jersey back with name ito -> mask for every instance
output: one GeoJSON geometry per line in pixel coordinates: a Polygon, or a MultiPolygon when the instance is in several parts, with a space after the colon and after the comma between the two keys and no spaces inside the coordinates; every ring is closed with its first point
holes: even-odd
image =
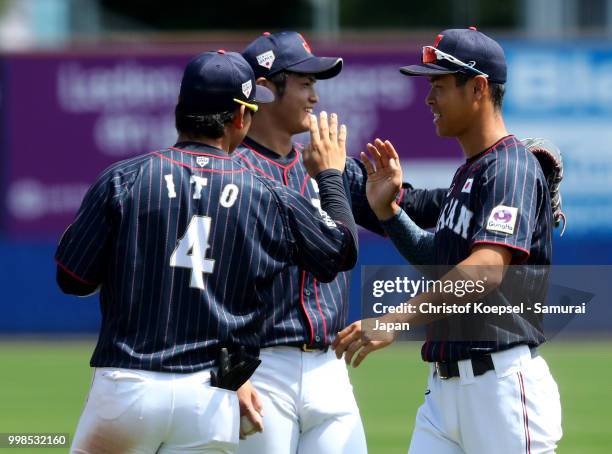
{"type": "Polygon", "coordinates": [[[290,265],[298,265],[325,280],[332,279],[344,260],[344,252],[350,236],[343,226],[338,226],[296,192],[255,174],[221,150],[200,144],[185,143],[115,164],[101,174],[86,195],[74,222],[64,234],[56,254],[57,264],[75,278],[89,284],[99,284],[102,324],[99,339],[91,361],[93,367],[120,367],[173,372],[191,372],[212,366],[222,345],[243,345],[257,349],[260,343],[259,332],[264,315],[280,302],[274,291],[282,285],[280,272],[290,265]]]}
{"type": "MultiPolygon", "coordinates": [[[[503,138],[487,150],[469,159],[457,170],[443,204],[436,227],[434,239],[436,255],[436,265],[449,266],[457,265],[469,256],[475,246],[479,244],[501,245],[512,250],[512,265],[527,265],[519,271],[525,274],[525,285],[532,285],[538,292],[545,287],[547,276],[544,267],[529,267],[529,265],[547,265],[551,264],[552,244],[552,216],[549,193],[544,175],[538,161],[513,135],[503,138]]],[[[448,318],[430,324],[428,339],[422,350],[423,359],[427,361],[449,361],[463,359],[476,354],[501,350],[519,344],[539,345],[544,339],[539,321],[516,315],[512,323],[504,327],[495,326],[495,322],[489,317],[482,328],[487,334],[490,342],[445,342],[439,341],[445,331],[449,331],[448,318]]],[[[511,296],[493,293],[487,299],[499,298],[499,304],[510,304],[511,296]]]]}

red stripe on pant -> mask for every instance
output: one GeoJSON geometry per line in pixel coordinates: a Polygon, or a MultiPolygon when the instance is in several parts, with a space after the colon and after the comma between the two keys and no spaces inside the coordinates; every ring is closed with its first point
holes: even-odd
{"type": "Polygon", "coordinates": [[[531,454],[530,445],[530,440],[529,423],[527,411],[526,400],[526,396],[525,392],[523,376],[521,372],[517,373],[519,379],[519,383],[521,392],[521,398],[523,411],[524,427],[525,431],[526,445],[525,450],[526,454],[531,454]]]}

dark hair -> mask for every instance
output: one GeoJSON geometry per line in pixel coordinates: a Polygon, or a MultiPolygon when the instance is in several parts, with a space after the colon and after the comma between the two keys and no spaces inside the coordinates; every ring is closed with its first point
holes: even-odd
{"type": "Polygon", "coordinates": [[[208,138],[215,139],[222,137],[224,133],[224,126],[231,121],[234,116],[235,111],[227,111],[211,114],[184,113],[181,109],[180,103],[175,108],[175,125],[178,132],[193,136],[203,136],[208,138]]]}
{"type": "MultiPolygon", "coordinates": [[[[501,110],[504,96],[505,92],[505,84],[493,83],[490,82],[488,85],[489,91],[490,96],[494,106],[497,110],[501,110]]],[[[476,76],[465,74],[460,72],[458,73],[454,73],[456,84],[457,87],[463,86],[471,79],[476,76]]]]}
{"type": "Polygon", "coordinates": [[[290,72],[286,71],[281,71],[266,78],[276,87],[276,98],[282,98],[285,92],[287,82],[290,72]]]}

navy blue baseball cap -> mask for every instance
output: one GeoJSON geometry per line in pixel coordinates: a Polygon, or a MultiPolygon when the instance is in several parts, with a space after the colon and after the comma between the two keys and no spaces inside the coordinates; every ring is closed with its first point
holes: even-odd
{"type": "Polygon", "coordinates": [[[178,109],[185,113],[200,114],[208,114],[234,110],[239,103],[254,111],[258,110],[256,103],[265,103],[274,101],[274,93],[265,87],[256,85],[256,81],[252,68],[239,53],[220,50],[200,54],[190,61],[185,68],[181,84],[179,96],[178,109]]]}
{"type": "Polygon", "coordinates": [[[333,78],[341,72],[343,62],[341,57],[318,57],[313,54],[309,45],[300,33],[289,31],[284,31],[275,33],[266,32],[256,39],[243,50],[242,55],[252,67],[256,77],[267,77],[284,70],[302,74],[311,75],[318,79],[326,79],[333,78]]]}
{"type": "Polygon", "coordinates": [[[469,75],[486,75],[490,82],[504,84],[507,76],[507,68],[503,49],[495,40],[480,32],[474,26],[466,29],[448,29],[440,33],[432,46],[423,46],[422,63],[399,68],[401,73],[411,76],[432,76],[462,72],[469,75]]]}

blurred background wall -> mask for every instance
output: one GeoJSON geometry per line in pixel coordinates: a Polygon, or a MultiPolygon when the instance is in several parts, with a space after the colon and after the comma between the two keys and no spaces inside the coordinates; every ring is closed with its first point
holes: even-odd
{"type": "MultiPolygon", "coordinates": [[[[423,104],[428,82],[399,75],[398,67],[419,60],[421,45],[430,44],[441,29],[474,25],[500,41],[506,50],[510,76],[503,110],[509,130],[520,137],[545,136],[557,143],[564,153],[566,168],[562,191],[568,226],[563,238],[555,237],[554,264],[612,264],[612,0],[468,0],[423,2],[347,0],[322,0],[241,2],[80,0],[0,0],[0,213],[0,334],[59,333],[96,333],[99,322],[97,296],[80,300],[62,295],[56,288],[53,255],[58,239],[75,214],[85,191],[95,178],[111,162],[174,144],[173,110],[184,65],[195,53],[215,49],[239,50],[263,31],[294,29],[302,32],[317,55],[343,56],[346,65],[339,77],[316,84],[321,100],[318,108],[337,112],[349,128],[350,153],[356,155],[366,142],[376,137],[392,139],[402,157],[406,177],[415,187],[447,187],[463,154],[454,140],[436,138],[429,111],[423,104]]],[[[399,264],[403,262],[388,242],[366,233],[362,234],[360,264],[399,264]]],[[[351,319],[359,318],[359,272],[354,273],[351,319]]]]}

